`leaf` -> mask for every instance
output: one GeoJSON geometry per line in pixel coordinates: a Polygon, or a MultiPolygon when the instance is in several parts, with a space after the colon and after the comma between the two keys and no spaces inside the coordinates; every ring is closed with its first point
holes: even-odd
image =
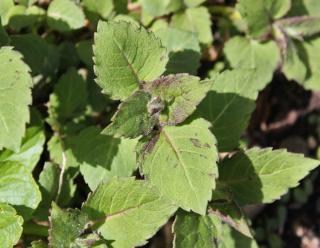
{"type": "Polygon", "coordinates": [[[179,211],[176,217],[174,224],[173,230],[175,235],[174,242],[174,248],[184,248],[188,247],[197,248],[216,248],[220,247],[218,244],[219,235],[221,227],[221,223],[217,217],[207,215],[203,216],[192,213],[188,213],[181,211],[179,211]]]}
{"type": "Polygon", "coordinates": [[[175,125],[181,123],[189,116],[194,112],[197,106],[203,99],[212,86],[213,82],[212,80],[206,80],[200,81],[200,78],[186,74],[178,74],[176,75],[170,75],[159,79],[152,82],[150,86],[146,86],[151,88],[150,89],[152,95],[158,97],[166,103],[165,116],[160,122],[170,125],[175,125]]]}
{"type": "Polygon", "coordinates": [[[29,68],[22,60],[22,56],[18,53],[14,51],[9,47],[2,47],[0,50],[0,73],[0,150],[4,147],[14,151],[18,151],[25,132],[25,126],[29,119],[29,110],[28,105],[31,104],[31,92],[32,80],[29,73],[29,68]]]}
{"type": "Polygon", "coordinates": [[[143,28],[124,21],[116,22],[99,22],[98,29],[95,39],[94,53],[95,67],[95,71],[97,78],[97,82],[103,90],[104,93],[110,94],[112,99],[124,99],[131,95],[133,91],[137,89],[139,85],[142,81],[152,81],[161,75],[164,71],[168,60],[165,48],[163,48],[160,41],[154,35],[143,28]]]}
{"type": "Polygon", "coordinates": [[[318,39],[313,39],[307,42],[303,43],[304,50],[305,49],[307,62],[309,66],[309,72],[306,79],[302,84],[306,89],[314,90],[315,91],[320,90],[320,86],[319,82],[320,78],[320,69],[318,61],[319,61],[320,57],[320,38],[316,38],[318,39]]]}
{"type": "Polygon", "coordinates": [[[264,4],[268,11],[271,16],[275,19],[277,19],[282,17],[290,10],[291,6],[291,1],[297,1],[295,0],[264,0],[264,4]]]}
{"type": "Polygon", "coordinates": [[[215,187],[215,179],[218,175],[217,171],[216,162],[218,158],[217,150],[215,146],[215,139],[209,130],[209,123],[202,119],[196,119],[190,123],[180,126],[167,126],[163,127],[159,135],[147,142],[142,147],[142,154],[141,169],[147,180],[151,182],[162,194],[177,203],[177,205],[187,211],[191,210],[202,215],[206,213],[207,203],[211,198],[212,191],[215,187]]]}
{"type": "Polygon", "coordinates": [[[290,153],[285,150],[278,150],[254,148],[243,152],[240,152],[228,159],[225,159],[219,167],[219,180],[229,186],[233,193],[236,201],[243,205],[248,204],[265,203],[269,203],[279,198],[286,193],[289,188],[296,187],[299,181],[307,175],[309,171],[315,168],[319,165],[319,161],[303,157],[302,155],[290,153]]]}
{"type": "Polygon", "coordinates": [[[31,69],[31,74],[34,76],[39,75],[47,76],[51,76],[56,73],[57,69],[59,66],[59,53],[56,47],[48,43],[38,35],[30,34],[21,34],[17,35],[11,35],[11,45],[18,51],[22,53],[25,62],[29,65],[31,69]]]}
{"type": "Polygon", "coordinates": [[[204,0],[184,0],[185,5],[187,5],[187,7],[195,7],[199,5],[200,5],[206,1],[204,0]]]}
{"type": "MultiPolygon", "coordinates": [[[[266,7],[265,2],[264,0],[240,0],[236,6],[236,7],[239,11],[242,17],[245,21],[248,27],[248,31],[251,36],[255,38],[259,38],[263,36],[264,36],[271,31],[271,27],[269,18],[269,14],[266,7]]],[[[271,0],[267,0],[268,3],[271,0]]],[[[282,0],[278,0],[276,1],[280,1],[282,0]]]]}
{"type": "Polygon", "coordinates": [[[218,200],[220,201],[214,201],[210,203],[209,211],[209,215],[211,215],[215,216],[220,220],[225,223],[229,225],[239,232],[246,236],[250,238],[253,238],[249,227],[246,218],[241,210],[234,201],[218,200]]]}
{"type": "Polygon", "coordinates": [[[31,242],[31,248],[47,248],[48,246],[44,241],[40,240],[39,241],[35,241],[31,242]]]}
{"type": "Polygon", "coordinates": [[[47,15],[47,21],[49,26],[53,29],[58,31],[65,32],[82,28],[85,24],[85,17],[83,12],[81,8],[74,2],[70,0],[53,0],[50,4],[48,8],[47,15]]]}
{"type": "Polygon", "coordinates": [[[81,61],[86,64],[86,65],[89,69],[93,68],[93,61],[92,56],[93,58],[92,42],[89,40],[83,40],[78,42],[76,46],[77,53],[81,61]]]}
{"type": "Polygon", "coordinates": [[[3,46],[8,45],[10,39],[4,28],[1,23],[1,17],[0,19],[0,47],[3,46]]]}
{"type": "Polygon", "coordinates": [[[80,171],[91,190],[95,190],[100,183],[109,181],[113,177],[130,177],[135,169],[137,168],[135,150],[137,141],[128,139],[117,139],[106,135],[100,134],[101,130],[95,127],[89,127],[81,132],[75,140],[76,145],[73,150],[75,155],[80,164],[80,171]]]}
{"type": "Polygon", "coordinates": [[[294,80],[300,83],[303,83],[306,78],[307,74],[307,67],[304,61],[303,60],[303,56],[301,56],[302,46],[298,41],[295,41],[291,39],[288,39],[286,52],[282,69],[282,71],[285,75],[288,80],[294,80]]]}
{"type": "Polygon", "coordinates": [[[53,201],[50,220],[49,241],[49,247],[72,247],[76,239],[81,235],[85,228],[85,226],[88,221],[87,215],[83,213],[79,210],[72,209],[68,210],[61,210],[53,201]]]}
{"type": "Polygon", "coordinates": [[[169,27],[161,28],[155,31],[155,33],[161,40],[164,46],[168,49],[169,55],[169,60],[166,69],[166,74],[187,73],[195,75],[197,74],[197,71],[200,65],[200,48],[198,40],[196,34],[186,31],[169,27]]]}
{"type": "Polygon", "coordinates": [[[34,125],[27,128],[27,129],[20,148],[18,152],[14,152],[9,150],[0,151],[0,161],[15,161],[19,162],[25,166],[29,171],[33,171],[38,162],[43,151],[43,147],[45,142],[45,136],[44,131],[42,125],[34,125]]]}
{"type": "Polygon", "coordinates": [[[141,0],[141,4],[144,12],[145,11],[148,14],[153,17],[161,16],[167,14],[171,13],[169,12],[174,12],[178,10],[182,7],[182,3],[181,0],[141,0]]]}
{"type": "Polygon", "coordinates": [[[282,19],[276,22],[276,26],[277,25],[288,35],[293,38],[295,38],[301,40],[304,38],[312,36],[318,33],[320,33],[320,16],[300,16],[298,17],[293,17],[282,19]]]}
{"type": "Polygon", "coordinates": [[[314,16],[319,15],[320,11],[320,6],[318,0],[292,0],[292,6],[289,13],[289,16],[298,16],[307,15],[314,16]]]}
{"type": "Polygon", "coordinates": [[[237,69],[230,71],[225,71],[216,78],[212,87],[205,99],[202,101],[197,110],[198,114],[209,121],[212,126],[212,131],[217,139],[219,152],[230,151],[238,147],[240,137],[247,127],[250,118],[252,113],[255,108],[255,101],[258,95],[257,75],[254,70],[237,69]]]}
{"type": "Polygon", "coordinates": [[[15,206],[24,217],[28,217],[31,211],[35,209],[38,205],[41,200],[41,195],[38,187],[31,174],[27,168],[21,164],[17,162],[8,161],[6,162],[0,162],[0,202],[6,202],[10,204],[15,206]]]}
{"type": "Polygon", "coordinates": [[[185,10],[179,12],[172,16],[171,27],[195,33],[197,36],[200,42],[206,44],[210,44],[213,40],[213,38],[211,30],[211,18],[207,8],[203,7],[198,7],[194,8],[188,8],[185,10]]]}
{"type": "Polygon", "coordinates": [[[234,230],[234,229],[227,225],[222,225],[221,234],[220,234],[222,238],[220,239],[219,248],[244,248],[258,248],[256,241],[245,236],[234,230]]]}
{"type": "Polygon", "coordinates": [[[9,19],[7,15],[9,11],[14,5],[14,1],[12,0],[1,0],[0,3],[0,15],[1,21],[4,26],[8,24],[9,19]]]}
{"type": "Polygon", "coordinates": [[[17,215],[15,209],[9,205],[8,205],[4,203],[0,203],[0,239],[1,247],[6,248],[12,248],[19,240],[22,233],[22,229],[23,219],[21,216],[17,215]]]}
{"type": "Polygon", "coordinates": [[[114,11],[117,11],[119,13],[126,13],[127,11],[127,1],[123,0],[84,0],[83,2],[84,8],[91,12],[95,13],[106,19],[112,14],[114,14],[114,11]]]}
{"type": "Polygon", "coordinates": [[[84,111],[87,103],[87,85],[83,78],[79,74],[75,68],[71,68],[63,75],[62,75],[55,87],[53,94],[50,95],[49,106],[49,110],[50,118],[57,120],[62,123],[69,119],[69,120],[78,115],[84,111]]]}
{"type": "Polygon", "coordinates": [[[224,51],[227,58],[233,68],[256,69],[257,76],[257,80],[259,84],[259,90],[263,89],[272,79],[274,71],[276,70],[281,59],[280,55],[280,51],[275,42],[271,41],[261,43],[257,41],[238,36],[233,37],[225,45],[224,51]]]}
{"type": "Polygon", "coordinates": [[[157,114],[159,109],[154,109],[149,102],[151,102],[151,94],[141,91],[137,91],[120,104],[116,113],[112,118],[112,123],[105,128],[102,133],[107,135],[111,135],[117,138],[121,137],[130,138],[135,138],[141,135],[146,135],[150,133],[156,124],[158,120],[157,114]]]}
{"type": "Polygon", "coordinates": [[[157,231],[171,216],[175,212],[177,208],[171,201],[167,200],[164,196],[160,196],[158,192],[153,189],[151,185],[144,181],[137,181],[132,178],[130,179],[123,179],[113,180],[106,184],[101,184],[93,194],[89,198],[82,208],[83,213],[87,213],[92,222],[95,224],[92,228],[98,228],[98,230],[104,238],[112,242],[112,247],[129,248],[146,244],[146,240],[153,236],[157,231]]]}

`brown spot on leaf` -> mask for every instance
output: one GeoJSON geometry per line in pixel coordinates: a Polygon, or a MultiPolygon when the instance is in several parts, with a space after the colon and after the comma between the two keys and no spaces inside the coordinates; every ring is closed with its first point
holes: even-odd
{"type": "Polygon", "coordinates": [[[195,147],[201,148],[201,144],[199,140],[199,139],[190,138],[190,140],[195,147]]]}

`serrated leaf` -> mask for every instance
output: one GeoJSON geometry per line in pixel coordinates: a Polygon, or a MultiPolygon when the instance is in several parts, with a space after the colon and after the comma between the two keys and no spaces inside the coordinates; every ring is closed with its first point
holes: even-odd
{"type": "Polygon", "coordinates": [[[210,203],[208,213],[209,211],[209,215],[211,215],[216,216],[218,219],[232,227],[239,232],[246,236],[250,238],[253,238],[249,227],[246,218],[241,210],[234,201],[229,201],[223,200],[221,201],[214,201],[210,203]]]}
{"type": "Polygon", "coordinates": [[[29,71],[29,67],[22,61],[22,57],[19,53],[14,51],[9,47],[2,47],[0,50],[0,124],[0,150],[4,147],[14,151],[18,151],[25,132],[25,126],[28,121],[29,123],[29,110],[28,105],[31,104],[31,92],[32,80],[29,71]]]}
{"type": "Polygon", "coordinates": [[[212,86],[213,82],[212,80],[206,80],[200,81],[200,78],[186,74],[179,74],[175,75],[170,75],[159,79],[152,82],[152,84],[148,85],[153,96],[159,97],[166,105],[164,116],[162,117],[160,121],[167,124],[171,125],[175,125],[181,123],[194,112],[197,106],[203,99],[212,86]]]}
{"type": "Polygon", "coordinates": [[[60,209],[55,203],[53,203],[51,213],[50,220],[49,241],[50,247],[72,247],[76,239],[81,235],[85,228],[85,226],[88,221],[87,215],[76,209],[64,210],[60,209]]]}
{"type": "Polygon", "coordinates": [[[11,248],[18,242],[20,237],[22,233],[22,229],[23,219],[21,216],[17,215],[15,209],[9,205],[8,205],[4,203],[0,203],[0,239],[1,247],[6,248],[11,248]]]}
{"type": "Polygon", "coordinates": [[[213,38],[211,30],[211,18],[207,8],[203,7],[198,7],[194,8],[187,8],[186,10],[178,12],[172,17],[171,26],[175,28],[180,29],[187,31],[192,32],[196,34],[200,42],[206,44],[210,44],[213,40],[213,38]]]}
{"type": "Polygon", "coordinates": [[[304,50],[305,48],[307,62],[309,66],[309,71],[306,80],[301,84],[307,89],[313,90],[315,91],[320,90],[320,67],[318,62],[320,59],[320,38],[317,38],[303,43],[304,50]]]}
{"type": "Polygon", "coordinates": [[[106,135],[100,134],[101,130],[95,127],[89,127],[81,132],[78,137],[73,141],[78,144],[73,150],[75,155],[80,164],[80,171],[91,190],[95,190],[100,183],[109,181],[113,177],[130,177],[135,169],[137,169],[135,149],[137,141],[128,139],[117,139],[106,135]]]}
{"type": "Polygon", "coordinates": [[[111,180],[108,184],[101,184],[93,194],[89,198],[82,208],[83,212],[87,213],[94,224],[93,228],[98,230],[104,238],[112,242],[112,247],[129,248],[146,244],[146,240],[153,236],[162,225],[167,221],[177,208],[173,203],[162,196],[148,183],[144,181],[136,181],[132,179],[111,180]]]}
{"type": "Polygon", "coordinates": [[[24,60],[31,68],[31,75],[35,76],[40,74],[44,76],[51,76],[56,73],[57,69],[59,66],[59,53],[56,47],[48,43],[43,39],[39,36],[34,34],[20,34],[16,35],[11,35],[11,45],[17,50],[23,54],[24,60]]]}
{"type": "Polygon", "coordinates": [[[198,69],[200,65],[200,48],[198,40],[196,34],[191,32],[169,27],[161,28],[155,31],[155,33],[161,40],[163,44],[167,49],[169,53],[169,59],[168,63],[166,67],[166,74],[187,73],[191,74],[196,75],[198,69]]]}
{"type": "Polygon", "coordinates": [[[300,180],[307,175],[309,171],[317,167],[320,163],[319,161],[303,157],[302,155],[290,153],[285,150],[278,150],[254,148],[243,152],[240,152],[228,159],[225,159],[219,167],[219,171],[220,175],[219,180],[228,185],[231,189],[237,202],[243,205],[247,204],[268,203],[280,198],[290,188],[297,186],[300,180]]]}
{"type": "Polygon", "coordinates": [[[320,32],[320,16],[300,16],[298,17],[292,17],[283,19],[276,22],[276,26],[277,25],[288,35],[293,38],[300,39],[306,38],[316,34],[320,32]]]}
{"type": "Polygon", "coordinates": [[[275,19],[281,18],[282,17],[290,10],[291,6],[291,1],[297,1],[295,0],[264,0],[264,4],[270,14],[275,19]]]}
{"type": "Polygon", "coordinates": [[[240,0],[236,6],[236,7],[239,11],[242,17],[245,21],[248,27],[248,31],[251,36],[255,38],[259,38],[262,36],[266,35],[271,29],[269,14],[264,0],[240,0]]]}
{"type": "Polygon", "coordinates": [[[27,168],[21,164],[17,162],[8,161],[6,162],[0,162],[0,202],[6,202],[10,204],[15,206],[24,217],[28,217],[31,211],[35,209],[38,205],[41,200],[41,195],[38,187],[31,174],[27,168]]]}
{"type": "Polygon", "coordinates": [[[217,170],[216,163],[218,156],[214,137],[208,129],[210,124],[202,119],[196,119],[190,123],[180,126],[164,126],[159,134],[142,146],[142,154],[141,169],[147,180],[151,182],[162,194],[176,202],[178,206],[187,211],[193,210],[195,212],[203,215],[206,211],[207,203],[211,198],[212,191],[215,187],[215,179],[218,175],[217,170]]]}
{"type": "Polygon", "coordinates": [[[179,211],[176,217],[174,224],[173,230],[175,235],[174,242],[174,248],[185,248],[189,247],[196,248],[219,248],[218,243],[219,235],[221,227],[221,223],[217,217],[213,216],[203,216],[192,213],[188,213],[181,211],[179,211]]]}
{"type": "Polygon", "coordinates": [[[48,8],[47,15],[47,21],[49,26],[53,29],[63,32],[74,30],[82,28],[85,24],[85,16],[82,9],[74,1],[68,0],[53,0],[50,4],[48,8]]]}
{"type": "Polygon", "coordinates": [[[82,77],[75,68],[70,68],[67,72],[61,76],[58,82],[55,87],[53,94],[50,95],[49,106],[49,110],[50,118],[57,120],[62,123],[73,118],[83,112],[86,106],[87,102],[87,85],[82,77]]]}
{"type": "Polygon", "coordinates": [[[105,128],[102,133],[107,135],[111,135],[117,138],[121,137],[130,138],[135,138],[141,135],[145,135],[149,134],[158,121],[158,115],[157,117],[158,109],[154,110],[150,104],[152,98],[150,94],[146,92],[141,91],[137,91],[134,93],[123,102],[120,104],[118,109],[116,113],[112,118],[112,123],[105,128]]]}
{"type": "Polygon", "coordinates": [[[97,82],[103,90],[104,93],[110,94],[112,99],[124,99],[131,95],[133,91],[137,89],[139,85],[142,81],[151,81],[157,78],[165,71],[165,67],[167,63],[167,56],[165,48],[163,48],[160,41],[154,35],[143,28],[124,21],[116,22],[99,22],[98,29],[95,38],[94,54],[95,56],[95,71],[97,78],[97,82]]]}
{"type": "Polygon", "coordinates": [[[259,83],[259,90],[264,88],[271,80],[273,76],[273,74],[281,60],[280,51],[275,42],[272,41],[261,43],[257,41],[238,36],[235,36],[228,41],[225,45],[224,51],[227,58],[233,68],[255,69],[257,74],[257,80],[259,83]]]}
{"type": "Polygon", "coordinates": [[[202,117],[208,120],[212,126],[212,131],[217,139],[219,152],[227,151],[231,151],[238,146],[239,138],[247,127],[251,114],[255,107],[255,100],[257,99],[258,93],[257,77],[255,71],[251,70],[237,69],[239,70],[226,71],[221,74],[214,80],[214,84],[206,97],[198,107],[197,112],[202,117]]]}
{"type": "Polygon", "coordinates": [[[147,13],[148,14],[153,17],[161,16],[178,10],[183,6],[182,4],[182,0],[141,0],[141,4],[144,12],[145,10],[147,13]]]}
{"type": "Polygon", "coordinates": [[[285,75],[288,80],[294,80],[300,83],[303,83],[306,78],[307,74],[307,67],[305,63],[305,61],[303,61],[303,55],[302,57],[301,53],[303,50],[302,45],[297,41],[291,40],[293,39],[288,39],[286,51],[284,58],[284,63],[282,69],[282,71],[285,75]]]}
{"type": "Polygon", "coordinates": [[[43,151],[43,147],[45,142],[45,136],[43,128],[41,125],[34,125],[27,128],[27,129],[20,148],[18,152],[14,152],[9,150],[0,151],[0,161],[15,161],[19,162],[25,166],[29,171],[33,171],[33,170],[38,162],[43,151]]]}

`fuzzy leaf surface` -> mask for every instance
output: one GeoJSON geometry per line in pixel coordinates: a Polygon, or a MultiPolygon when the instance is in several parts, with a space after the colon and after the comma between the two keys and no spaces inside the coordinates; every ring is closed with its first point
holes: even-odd
{"type": "Polygon", "coordinates": [[[231,189],[237,202],[242,205],[248,204],[265,203],[269,203],[279,198],[286,193],[289,188],[296,187],[301,179],[305,177],[310,171],[318,166],[320,162],[316,160],[305,158],[302,155],[290,153],[285,150],[278,150],[254,148],[243,152],[240,152],[230,158],[224,160],[219,167],[219,171],[220,175],[219,180],[229,186],[231,189]]]}
{"type": "Polygon", "coordinates": [[[101,184],[93,194],[89,198],[81,210],[88,214],[89,218],[96,224],[98,230],[105,239],[112,241],[112,247],[119,248],[129,248],[146,244],[146,240],[153,236],[164,223],[170,218],[177,208],[173,203],[162,196],[148,183],[144,181],[136,181],[132,178],[124,179],[113,180],[106,184],[101,184]]]}

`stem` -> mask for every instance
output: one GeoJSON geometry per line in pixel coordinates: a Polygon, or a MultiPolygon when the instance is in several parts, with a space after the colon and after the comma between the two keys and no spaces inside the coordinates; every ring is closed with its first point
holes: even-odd
{"type": "Polygon", "coordinates": [[[27,235],[33,235],[37,236],[46,237],[48,236],[48,226],[39,225],[31,221],[24,223],[23,228],[23,233],[27,235]]]}
{"type": "Polygon", "coordinates": [[[61,144],[62,152],[62,158],[61,171],[59,177],[59,182],[58,189],[55,201],[58,202],[59,197],[61,192],[63,183],[63,179],[66,167],[67,161],[67,159],[65,151],[65,147],[63,139],[59,132],[57,132],[58,137],[61,144]]]}

